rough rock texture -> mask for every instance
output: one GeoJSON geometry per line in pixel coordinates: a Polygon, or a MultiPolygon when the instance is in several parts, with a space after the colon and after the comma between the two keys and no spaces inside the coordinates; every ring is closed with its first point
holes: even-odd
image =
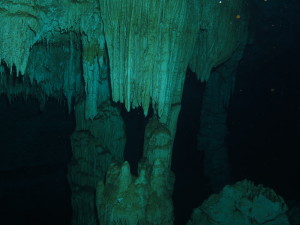
{"type": "Polygon", "coordinates": [[[69,172],[68,176],[72,192],[73,219],[72,222],[73,225],[80,225],[85,224],[94,225],[98,224],[98,220],[95,205],[95,195],[97,183],[104,180],[104,177],[108,168],[111,163],[119,163],[123,162],[123,153],[126,139],[124,125],[119,110],[112,106],[108,98],[107,101],[102,103],[102,109],[94,120],[88,120],[84,118],[85,107],[84,102],[78,103],[75,108],[76,118],[76,129],[71,138],[73,157],[69,167],[69,172]]]}
{"type": "Polygon", "coordinates": [[[255,186],[252,182],[245,180],[232,185],[225,186],[223,190],[218,194],[214,194],[207,199],[200,207],[194,210],[191,220],[188,223],[188,225],[246,225],[258,224],[279,225],[289,225],[289,222],[285,214],[288,208],[283,199],[275,193],[272,189],[266,188],[261,185],[255,186]]]}

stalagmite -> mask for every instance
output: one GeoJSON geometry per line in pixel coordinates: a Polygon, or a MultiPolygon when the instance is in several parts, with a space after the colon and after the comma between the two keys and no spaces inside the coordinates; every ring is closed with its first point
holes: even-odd
{"type": "Polygon", "coordinates": [[[136,177],[130,174],[129,165],[126,161],[121,165],[112,164],[108,170],[105,185],[102,181],[98,184],[96,196],[96,203],[98,211],[98,216],[100,224],[104,225],[117,224],[126,224],[130,225],[145,224],[157,224],[166,225],[173,224],[171,195],[171,191],[163,192],[167,190],[166,183],[161,181],[169,177],[168,172],[159,160],[156,160],[152,168],[150,167],[143,162],[140,164],[139,175],[136,177]]]}
{"type": "Polygon", "coordinates": [[[165,123],[156,115],[149,122],[145,130],[144,147],[143,157],[139,163],[138,170],[138,176],[129,175],[128,164],[119,165],[115,164],[111,166],[107,173],[105,182],[100,181],[97,188],[96,201],[98,212],[98,217],[101,224],[105,225],[123,223],[130,225],[143,224],[154,225],[169,225],[173,224],[173,213],[172,196],[174,181],[174,175],[171,169],[171,165],[172,151],[176,130],[177,121],[181,106],[180,104],[184,79],[180,79],[177,83],[175,90],[172,97],[172,105],[165,123]],[[124,174],[125,179],[121,178],[121,174],[124,174]]]}

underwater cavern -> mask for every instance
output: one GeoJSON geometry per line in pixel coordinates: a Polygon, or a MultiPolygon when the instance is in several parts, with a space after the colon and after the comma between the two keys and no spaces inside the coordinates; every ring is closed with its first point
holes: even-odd
{"type": "Polygon", "coordinates": [[[217,225],[300,225],[300,162],[300,71],[299,67],[300,35],[300,2],[295,0],[69,0],[0,0],[0,225],[217,225]]]}

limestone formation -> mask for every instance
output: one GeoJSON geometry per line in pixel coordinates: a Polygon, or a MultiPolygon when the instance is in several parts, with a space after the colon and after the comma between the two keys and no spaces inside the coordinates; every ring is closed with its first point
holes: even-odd
{"type": "Polygon", "coordinates": [[[83,94],[80,64],[80,51],[78,35],[72,34],[62,34],[58,36],[54,36],[50,44],[43,41],[36,44],[32,47],[28,59],[28,65],[25,71],[25,75],[17,77],[17,72],[13,68],[11,72],[8,67],[7,63],[3,64],[3,69],[0,86],[0,93],[5,93],[11,101],[18,96],[23,96],[25,99],[31,96],[39,99],[41,106],[50,96],[62,101],[66,99],[69,111],[72,111],[72,107],[74,102],[75,97],[83,94]]]}
{"type": "Polygon", "coordinates": [[[164,178],[168,178],[170,171],[165,169],[160,161],[157,159],[151,168],[144,161],[140,165],[138,177],[131,176],[129,164],[125,162],[121,165],[112,164],[107,172],[105,184],[102,182],[98,183],[96,198],[96,203],[98,211],[98,216],[100,224],[106,225],[115,224],[125,224],[132,225],[143,224],[148,225],[152,224],[163,225],[173,224],[171,193],[172,193],[173,180],[172,179],[165,182],[164,178]]]}
{"type": "Polygon", "coordinates": [[[123,102],[128,109],[142,106],[146,116],[150,103],[157,109],[159,117],[167,117],[171,104],[171,98],[172,94],[175,90],[177,80],[182,79],[184,77],[188,62],[193,49],[199,28],[199,13],[198,0],[188,0],[184,1],[178,0],[145,1],[129,0],[124,1],[112,0],[100,0],[101,12],[104,24],[104,28],[110,62],[112,95],[113,100],[123,102]]]}
{"type": "Polygon", "coordinates": [[[71,186],[72,194],[73,219],[71,224],[84,224],[97,225],[98,221],[95,204],[95,193],[98,182],[104,180],[104,177],[108,168],[111,163],[119,163],[123,162],[123,153],[126,139],[124,125],[119,110],[111,106],[110,101],[105,101],[101,106],[103,110],[98,114],[94,120],[89,120],[85,119],[85,113],[84,102],[78,103],[75,108],[76,125],[76,129],[72,135],[71,139],[73,155],[69,168],[68,178],[71,186]]]}
{"type": "Polygon", "coordinates": [[[290,225],[286,215],[287,206],[283,199],[278,195],[272,189],[263,187],[262,185],[255,185],[250,181],[244,180],[232,185],[225,186],[223,190],[218,194],[214,194],[207,199],[201,206],[194,210],[192,217],[188,224],[189,225],[250,225],[255,224],[260,225],[264,224],[273,225],[290,225]]]}
{"type": "MultiPolygon", "coordinates": [[[[16,1],[1,1],[0,16],[0,33],[2,34],[0,38],[0,59],[4,61],[12,74],[15,65],[15,75],[17,76],[25,74],[32,53],[31,49],[38,43],[46,43],[47,49],[53,46],[58,46],[62,52],[67,51],[69,58],[69,64],[60,63],[70,70],[65,74],[61,74],[61,79],[64,79],[62,92],[68,100],[70,105],[74,90],[81,87],[77,82],[75,74],[82,71],[75,66],[82,65],[86,98],[86,110],[85,114],[87,118],[93,119],[97,113],[97,107],[101,104],[102,92],[98,88],[98,82],[102,79],[103,73],[102,69],[105,63],[104,55],[105,43],[103,32],[103,27],[100,15],[99,7],[97,1],[76,1],[62,0],[59,4],[55,1],[39,0],[41,1],[14,0],[16,1]],[[82,62],[75,61],[81,56],[77,51],[79,44],[82,46],[82,62]],[[60,43],[66,39],[66,34],[69,41],[68,45],[60,43]]],[[[34,71],[30,71],[31,83],[35,81],[38,83],[43,80],[49,81],[42,72],[35,75],[34,71]]],[[[53,85],[44,90],[47,96],[56,94],[54,92],[59,88],[61,83],[57,85],[53,85]]],[[[32,67],[39,65],[40,60],[36,60],[32,67]]],[[[47,61],[47,67],[51,66],[51,62],[47,61]]],[[[40,52],[36,54],[44,54],[40,52]]]]}

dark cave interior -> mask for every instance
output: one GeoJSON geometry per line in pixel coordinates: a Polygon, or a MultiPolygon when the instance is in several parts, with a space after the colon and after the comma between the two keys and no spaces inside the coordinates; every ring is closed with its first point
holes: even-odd
{"type": "MultiPolygon", "coordinates": [[[[300,186],[298,181],[300,172],[299,156],[300,142],[300,71],[299,67],[300,35],[300,4],[296,1],[275,0],[265,4],[260,1],[255,1],[255,15],[252,25],[254,32],[253,41],[249,42],[238,68],[236,86],[228,108],[228,123],[229,133],[226,139],[234,182],[245,178],[272,188],[287,201],[293,200],[300,201],[300,186]]],[[[68,114],[66,105],[53,99],[47,101],[45,109],[41,111],[38,102],[30,97],[26,102],[21,98],[14,99],[10,104],[5,96],[1,96],[0,101],[1,110],[0,115],[0,224],[11,225],[69,224],[71,217],[70,192],[66,176],[67,168],[71,155],[70,137],[75,125],[73,114],[68,114]]],[[[175,210],[175,224],[185,224],[192,213],[192,209],[196,207],[211,194],[207,179],[202,173],[202,161],[203,153],[196,150],[201,104],[201,97],[206,85],[197,81],[193,72],[188,70],[187,74],[175,141],[173,155],[172,168],[176,176],[173,198],[175,210]]],[[[127,113],[122,107],[122,115],[126,125],[127,140],[124,158],[130,162],[132,171],[136,171],[138,161],[142,155],[143,141],[143,131],[149,118],[145,118],[139,109],[127,113]]]]}

